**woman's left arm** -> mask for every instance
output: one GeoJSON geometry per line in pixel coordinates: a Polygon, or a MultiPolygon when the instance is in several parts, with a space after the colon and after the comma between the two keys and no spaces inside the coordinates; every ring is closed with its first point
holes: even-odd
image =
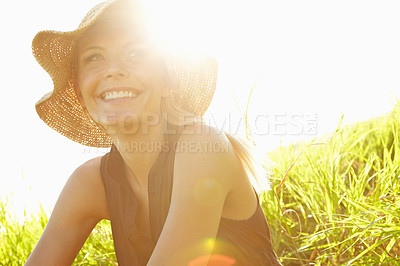
{"type": "Polygon", "coordinates": [[[175,157],[173,185],[170,208],[162,231],[153,253],[147,265],[153,266],[166,265],[187,265],[190,261],[196,265],[206,265],[213,247],[213,241],[217,233],[226,197],[235,184],[235,173],[241,164],[225,134],[209,127],[209,132],[197,134],[200,129],[195,127],[192,134],[188,134],[190,128],[183,133],[179,140],[175,157]]]}

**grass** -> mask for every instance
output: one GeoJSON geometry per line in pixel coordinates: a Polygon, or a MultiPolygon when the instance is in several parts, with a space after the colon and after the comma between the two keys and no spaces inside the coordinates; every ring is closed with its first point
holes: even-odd
{"type": "MultiPolygon", "coordinates": [[[[283,265],[400,265],[400,119],[400,107],[398,104],[391,113],[376,119],[340,128],[330,136],[308,143],[299,143],[273,151],[268,155],[276,164],[272,171],[271,184],[272,190],[262,195],[262,204],[270,224],[275,249],[283,265]]],[[[9,212],[7,199],[0,201],[0,265],[22,265],[40,237],[48,218],[43,210],[35,215],[28,217],[21,225],[9,212]]],[[[95,228],[76,259],[74,265],[116,265],[109,222],[102,221],[95,228]]]]}
{"type": "MultiPolygon", "coordinates": [[[[40,212],[29,216],[25,215],[23,223],[19,221],[12,214],[12,212],[9,208],[9,199],[0,200],[0,265],[23,265],[38,241],[48,221],[48,216],[42,207],[40,212]]],[[[115,255],[109,221],[103,220],[96,226],[79,253],[74,262],[74,265],[117,265],[117,261],[115,255]]]]}
{"type": "Polygon", "coordinates": [[[364,122],[340,128],[329,137],[309,143],[302,143],[280,148],[268,155],[277,164],[273,170],[272,190],[263,196],[263,206],[272,229],[276,250],[284,265],[400,265],[400,136],[400,106],[396,106],[393,112],[384,116],[364,122]]]}

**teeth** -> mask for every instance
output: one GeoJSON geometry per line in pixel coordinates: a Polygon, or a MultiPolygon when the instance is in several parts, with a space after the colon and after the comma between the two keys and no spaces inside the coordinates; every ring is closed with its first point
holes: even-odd
{"type": "Polygon", "coordinates": [[[115,92],[117,91],[114,91],[110,92],[106,92],[103,98],[106,100],[122,98],[127,98],[136,97],[137,95],[137,93],[133,93],[132,91],[121,91],[115,92]]]}

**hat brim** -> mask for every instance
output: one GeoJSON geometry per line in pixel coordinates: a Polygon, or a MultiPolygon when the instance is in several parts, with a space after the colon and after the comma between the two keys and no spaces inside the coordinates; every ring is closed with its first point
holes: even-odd
{"type": "MultiPolygon", "coordinates": [[[[79,38],[111,7],[117,4],[125,5],[134,2],[127,0],[112,0],[100,4],[89,12],[76,30],[67,32],[51,31],[40,31],[32,41],[32,50],[37,61],[49,74],[53,80],[54,90],[42,97],[36,104],[36,110],[39,116],[47,125],[74,141],[87,146],[96,147],[110,147],[113,141],[99,125],[94,122],[80,103],[76,93],[77,89],[73,71],[74,55],[74,49],[79,38]]],[[[215,58],[208,56],[197,57],[196,60],[189,59],[185,56],[168,54],[164,54],[163,56],[173,88],[170,99],[180,108],[196,116],[202,116],[210,104],[216,87],[217,71],[218,66],[215,58]]]]}

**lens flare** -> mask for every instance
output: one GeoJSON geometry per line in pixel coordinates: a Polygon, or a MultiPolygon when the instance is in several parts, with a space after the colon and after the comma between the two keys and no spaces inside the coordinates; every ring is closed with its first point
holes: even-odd
{"type": "Polygon", "coordinates": [[[228,266],[235,265],[236,260],[228,256],[217,254],[213,254],[209,256],[207,255],[199,257],[193,260],[188,263],[188,266],[198,266],[202,265],[213,266],[228,266]]]}
{"type": "Polygon", "coordinates": [[[228,266],[235,265],[236,260],[228,255],[235,249],[233,245],[226,241],[216,238],[206,238],[201,241],[193,248],[197,250],[196,254],[201,254],[187,264],[189,266],[198,266],[202,265],[215,266],[228,266]]]}

